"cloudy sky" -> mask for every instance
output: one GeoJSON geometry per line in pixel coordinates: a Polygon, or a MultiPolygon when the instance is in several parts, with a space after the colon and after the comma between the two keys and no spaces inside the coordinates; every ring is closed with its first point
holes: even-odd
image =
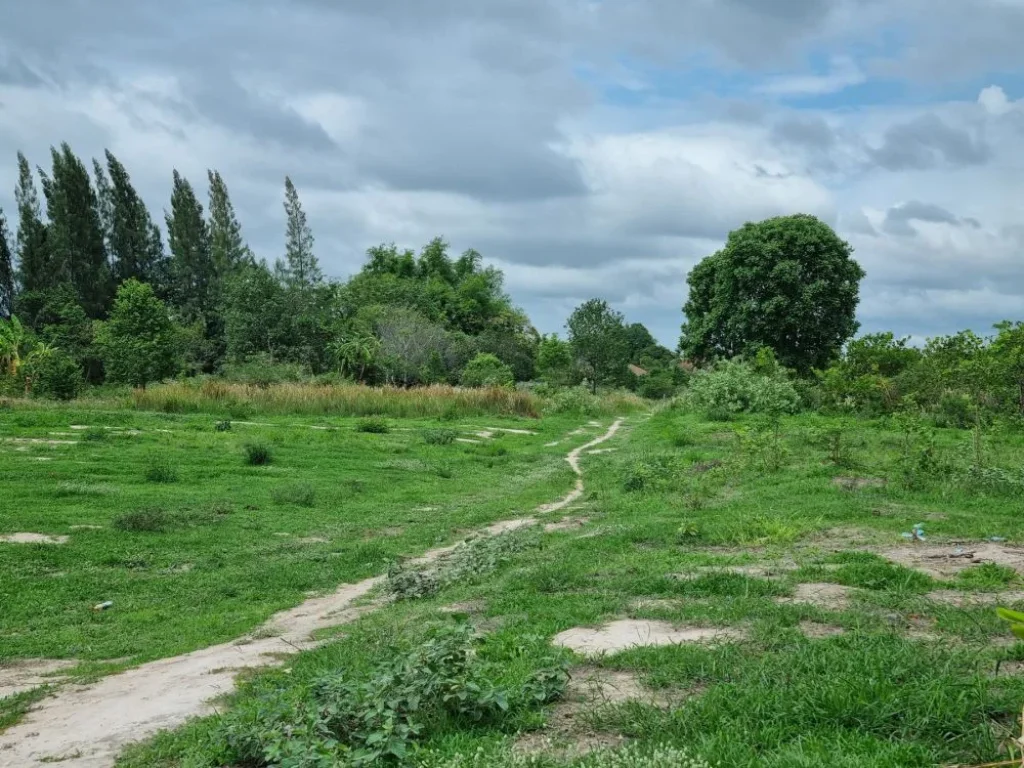
{"type": "Polygon", "coordinates": [[[301,191],[326,273],[342,278],[358,268],[367,246],[384,241],[416,247],[442,234],[457,252],[472,246],[505,271],[509,291],[543,331],[559,331],[572,307],[593,295],[606,298],[672,347],[677,339],[687,271],[743,222],[793,212],[814,212],[851,241],[866,271],[860,313],[864,330],[888,329],[922,338],[1024,314],[1024,0],[179,0],[172,4],[150,0],[5,0],[0,27],[0,204],[13,220],[14,154],[19,149],[45,167],[49,146],[65,140],[86,158],[109,148],[125,163],[155,214],[167,206],[173,167],[204,188],[206,168],[218,168],[227,181],[251,246],[270,261],[283,253],[282,177],[289,173],[301,191]]]}

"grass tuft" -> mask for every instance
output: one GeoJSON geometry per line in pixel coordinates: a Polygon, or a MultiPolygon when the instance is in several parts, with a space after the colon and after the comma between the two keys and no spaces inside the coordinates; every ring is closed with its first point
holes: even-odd
{"type": "Polygon", "coordinates": [[[177,482],[179,478],[178,471],[170,465],[162,461],[153,461],[146,469],[144,475],[147,482],[154,483],[173,483],[177,482]]]}
{"type": "Polygon", "coordinates": [[[310,508],[314,506],[316,495],[316,490],[311,484],[305,483],[300,483],[274,489],[271,493],[272,500],[279,504],[293,504],[299,506],[310,508]]]}
{"type": "Polygon", "coordinates": [[[140,532],[163,532],[167,530],[171,521],[171,516],[165,510],[157,508],[150,508],[131,511],[115,517],[112,522],[112,527],[118,530],[135,533],[140,532]]]}
{"type": "Polygon", "coordinates": [[[245,446],[245,463],[251,466],[262,466],[269,465],[273,460],[273,454],[270,446],[264,443],[251,443],[245,446]]]}
{"type": "Polygon", "coordinates": [[[371,416],[359,420],[356,425],[355,430],[362,433],[383,434],[389,433],[391,428],[387,420],[379,416],[371,416]]]}

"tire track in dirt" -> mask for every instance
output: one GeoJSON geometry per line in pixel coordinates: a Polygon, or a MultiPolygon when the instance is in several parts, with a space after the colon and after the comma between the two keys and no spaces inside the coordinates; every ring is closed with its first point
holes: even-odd
{"type": "MultiPolygon", "coordinates": [[[[15,725],[0,734],[0,768],[43,768],[56,762],[65,768],[111,768],[125,746],[178,726],[190,718],[214,713],[212,701],[233,691],[236,674],[243,669],[282,665],[282,656],[313,648],[320,644],[310,636],[316,631],[349,623],[387,603],[385,598],[359,607],[353,604],[385,581],[382,575],[353,584],[343,585],[330,595],[309,599],[291,609],[277,613],[247,637],[173,657],[157,660],[84,686],[67,685],[43,701],[15,725]]],[[[564,498],[537,508],[538,515],[561,510],[581,498],[584,488],[580,457],[584,452],[614,437],[625,419],[619,418],[599,437],[569,452],[565,457],[576,477],[574,487],[564,498]]],[[[537,523],[533,517],[498,522],[479,530],[479,534],[494,534],[537,523]]],[[[452,551],[458,545],[429,550],[416,561],[426,564],[452,551]]]]}

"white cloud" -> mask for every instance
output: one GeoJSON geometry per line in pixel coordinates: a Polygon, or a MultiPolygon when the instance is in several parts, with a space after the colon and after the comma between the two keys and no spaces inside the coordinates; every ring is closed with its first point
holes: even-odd
{"type": "Polygon", "coordinates": [[[867,81],[867,76],[851,58],[844,56],[832,57],[830,71],[822,75],[808,75],[804,74],[780,76],[772,78],[756,89],[761,93],[776,96],[810,96],[830,94],[842,91],[849,87],[861,84],[867,81]]]}

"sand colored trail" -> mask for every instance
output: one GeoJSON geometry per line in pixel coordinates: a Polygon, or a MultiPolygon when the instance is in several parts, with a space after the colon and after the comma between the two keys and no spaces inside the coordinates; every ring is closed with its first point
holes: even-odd
{"type": "MultiPolygon", "coordinates": [[[[110,768],[125,746],[151,737],[161,730],[177,727],[192,717],[213,713],[213,701],[234,689],[235,676],[241,669],[279,665],[283,656],[316,647],[313,632],[349,623],[386,603],[384,599],[358,606],[353,604],[383,582],[383,577],[374,577],[355,584],[344,585],[328,596],[309,599],[294,608],[278,613],[246,638],[149,663],[85,686],[66,685],[40,703],[22,721],[0,734],[0,768],[41,768],[56,763],[65,768],[110,768]]],[[[617,419],[603,435],[568,453],[566,459],[577,477],[573,489],[562,499],[537,509],[540,514],[561,510],[581,498],[584,489],[580,458],[585,451],[615,436],[624,419],[617,419]]],[[[528,517],[494,523],[478,533],[495,534],[537,523],[536,519],[528,517]]],[[[430,562],[450,552],[458,545],[431,550],[413,562],[430,562]]]]}

